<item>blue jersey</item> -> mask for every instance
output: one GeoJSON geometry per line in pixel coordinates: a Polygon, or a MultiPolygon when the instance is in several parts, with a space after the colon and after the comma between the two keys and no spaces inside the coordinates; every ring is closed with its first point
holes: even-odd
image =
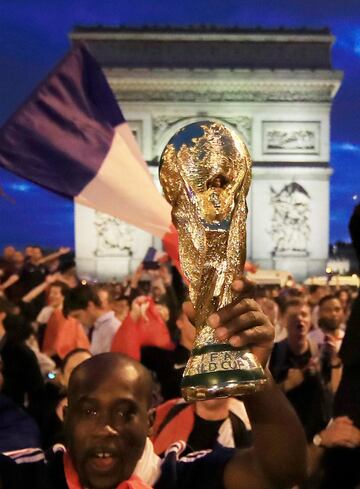
{"type": "MultiPolygon", "coordinates": [[[[161,470],[159,478],[153,485],[154,489],[223,489],[223,475],[225,466],[234,454],[235,450],[230,448],[219,447],[213,450],[206,450],[189,454],[185,457],[180,457],[185,448],[184,442],[177,442],[167,452],[161,464],[161,470]]],[[[68,489],[63,467],[63,452],[51,450],[45,454],[40,450],[26,450],[10,457],[0,455],[0,469],[2,489],[68,489]]]]}

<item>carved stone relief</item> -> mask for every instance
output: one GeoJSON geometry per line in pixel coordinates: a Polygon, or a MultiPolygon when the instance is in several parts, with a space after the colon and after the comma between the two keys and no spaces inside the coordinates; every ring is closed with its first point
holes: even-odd
{"type": "Polygon", "coordinates": [[[319,154],[320,142],[320,122],[313,121],[309,122],[305,121],[264,121],[262,134],[263,142],[263,154],[319,154]]]}
{"type": "Polygon", "coordinates": [[[270,202],[272,209],[271,229],[270,234],[274,245],[272,252],[273,256],[307,256],[309,253],[308,248],[308,244],[310,236],[310,226],[309,222],[310,216],[310,197],[306,190],[298,183],[293,182],[284,186],[278,192],[270,186],[270,202]]]}
{"type": "Polygon", "coordinates": [[[114,256],[129,257],[132,255],[133,237],[133,230],[131,226],[109,215],[96,211],[94,225],[95,223],[96,235],[96,246],[95,255],[99,257],[114,256]]]}

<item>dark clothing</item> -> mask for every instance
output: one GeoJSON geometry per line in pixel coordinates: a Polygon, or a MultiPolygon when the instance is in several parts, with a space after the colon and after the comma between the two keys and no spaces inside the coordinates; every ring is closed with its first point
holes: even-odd
{"type": "Polygon", "coordinates": [[[345,334],[339,354],[343,364],[343,368],[342,377],[335,397],[334,408],[335,416],[342,416],[346,415],[351,418],[356,426],[360,429],[360,294],[353,304],[351,313],[347,325],[345,334]]]}
{"type": "Polygon", "coordinates": [[[42,283],[43,283],[48,273],[46,266],[41,264],[39,265],[35,265],[29,262],[24,265],[19,279],[23,286],[24,292],[25,294],[31,290],[42,283]]]}
{"type": "Polygon", "coordinates": [[[17,302],[17,306],[19,307],[20,313],[28,322],[36,321],[35,320],[39,312],[39,304],[37,304],[34,300],[30,302],[24,302],[21,300],[17,302]]]}
{"type": "Polygon", "coordinates": [[[5,282],[9,277],[15,273],[16,273],[15,268],[13,263],[8,261],[1,257],[0,258],[0,282],[1,284],[5,282]]]}
{"type": "Polygon", "coordinates": [[[166,291],[164,295],[160,299],[158,302],[167,306],[169,311],[169,319],[167,322],[167,324],[171,338],[175,342],[179,339],[179,331],[176,325],[176,320],[178,316],[178,313],[181,308],[181,304],[178,299],[175,290],[171,284],[170,286],[166,286],[166,291]]]}
{"type": "MultiPolygon", "coordinates": [[[[225,420],[206,420],[200,417],[195,412],[193,429],[187,442],[192,452],[206,449],[214,446],[216,440],[221,426],[225,420]]],[[[241,420],[231,413],[229,414],[232,425],[235,447],[240,448],[249,448],[251,445],[251,437],[244,424],[241,420]]]]}
{"type": "Polygon", "coordinates": [[[269,368],[274,378],[275,382],[280,383],[286,379],[289,368],[297,368],[303,370],[305,379],[301,384],[285,393],[288,399],[297,413],[303,425],[308,441],[312,441],[315,434],[324,429],[331,417],[331,400],[325,387],[322,382],[320,374],[315,368],[310,368],[312,356],[310,348],[303,355],[295,355],[290,349],[287,339],[275,344],[270,360],[269,368]]]}
{"type": "Polygon", "coordinates": [[[360,447],[352,449],[341,447],[336,447],[332,448],[326,449],[322,463],[324,470],[323,479],[319,489],[355,489],[359,487],[360,481],[360,472],[359,468],[360,460],[360,447]]]}
{"type": "MultiPolygon", "coordinates": [[[[334,407],[334,417],[343,416],[348,416],[360,430],[360,294],[354,302],[347,326],[345,334],[339,354],[343,364],[343,370],[341,380],[335,396],[334,407]]],[[[360,448],[351,449],[347,448],[338,447],[326,450],[323,464],[324,468],[324,482],[320,489],[354,489],[360,485],[360,448]]]]}
{"type": "Polygon", "coordinates": [[[6,334],[1,343],[0,353],[3,361],[3,369],[4,383],[2,392],[20,406],[26,406],[30,414],[36,417],[40,416],[41,406],[43,398],[43,392],[44,384],[40,369],[34,352],[24,343],[16,343],[8,340],[6,334]]]}
{"type": "MultiPolygon", "coordinates": [[[[223,475],[225,466],[234,454],[234,449],[219,448],[213,451],[196,453],[183,459],[177,460],[183,447],[180,442],[167,454],[161,466],[161,475],[157,482],[153,485],[154,489],[223,489],[223,475]]],[[[3,489],[52,489],[68,489],[63,467],[63,454],[60,450],[55,453],[51,450],[46,455],[46,464],[44,459],[38,460],[41,452],[34,452],[33,457],[27,454],[27,460],[22,463],[19,456],[16,463],[7,457],[0,455],[0,473],[2,477],[3,489]]]]}
{"type": "Polygon", "coordinates": [[[32,448],[40,446],[40,434],[39,429],[34,420],[23,410],[10,399],[4,395],[0,393],[0,452],[6,452],[28,448],[32,448]]]}
{"type": "Polygon", "coordinates": [[[42,439],[41,446],[46,450],[50,448],[57,443],[65,443],[65,438],[63,426],[63,423],[58,416],[56,411],[59,403],[66,397],[66,392],[55,384],[48,382],[45,386],[44,394],[43,411],[40,423],[40,427],[42,439]]]}
{"type": "Polygon", "coordinates": [[[191,433],[187,442],[190,447],[192,452],[197,451],[203,450],[213,446],[213,442],[217,439],[218,432],[224,420],[206,420],[200,417],[195,413],[194,416],[194,424],[193,429],[191,433]]]}
{"type": "MultiPolygon", "coordinates": [[[[47,267],[44,265],[35,265],[28,261],[24,266],[20,275],[19,281],[20,285],[21,283],[22,295],[26,294],[34,288],[43,283],[48,273],[47,267]]],[[[45,293],[43,292],[36,297],[31,301],[31,305],[34,311],[33,316],[34,319],[38,313],[39,313],[45,302],[45,293]]]]}
{"type": "Polygon", "coordinates": [[[150,370],[154,372],[161,386],[161,392],[164,399],[165,400],[181,397],[180,386],[183,373],[188,359],[190,355],[190,351],[181,345],[179,343],[174,350],[166,350],[155,347],[147,347],[142,349],[141,356],[141,362],[150,370]]]}

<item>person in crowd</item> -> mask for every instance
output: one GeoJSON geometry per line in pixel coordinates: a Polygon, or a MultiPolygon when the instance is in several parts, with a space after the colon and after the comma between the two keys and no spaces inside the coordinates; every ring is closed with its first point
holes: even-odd
{"type": "Polygon", "coordinates": [[[24,260],[23,254],[19,251],[16,250],[13,246],[9,245],[9,246],[4,247],[3,254],[0,258],[0,284],[3,284],[11,275],[15,273],[16,270],[21,270],[24,260]]]}
{"type": "Polygon", "coordinates": [[[122,323],[130,311],[130,302],[128,297],[121,295],[119,296],[114,298],[113,302],[112,303],[112,309],[113,309],[115,313],[115,317],[122,323]]]}
{"type": "Polygon", "coordinates": [[[312,328],[316,330],[319,327],[318,322],[319,306],[319,302],[324,296],[329,294],[329,288],[326,286],[314,285],[310,285],[308,289],[308,295],[307,300],[311,308],[311,312],[312,328]]]}
{"type": "Polygon", "coordinates": [[[155,346],[162,349],[171,350],[174,348],[168,329],[155,304],[152,298],[147,296],[140,296],[133,300],[131,311],[125,319],[113,338],[111,347],[111,351],[118,352],[128,355],[140,361],[141,353],[141,348],[147,346],[155,346]]]}
{"type": "Polygon", "coordinates": [[[20,275],[16,275],[9,278],[15,281],[19,280],[22,286],[24,294],[28,292],[32,289],[44,282],[45,278],[48,273],[48,271],[43,261],[44,256],[40,247],[38,246],[33,246],[31,255],[22,269],[20,275]]]}
{"type": "MultiPolygon", "coordinates": [[[[4,291],[16,284],[20,295],[13,299],[18,299],[23,295],[27,293],[34,288],[44,282],[46,276],[49,272],[46,266],[47,263],[69,252],[69,248],[61,248],[56,252],[46,256],[44,256],[40,246],[34,246],[30,247],[27,247],[26,256],[27,258],[21,270],[16,273],[13,273],[5,282],[1,284],[1,289],[4,291]]],[[[40,310],[44,301],[44,295],[40,295],[34,300],[39,310],[40,310]]]]}
{"type": "Polygon", "coordinates": [[[3,374],[4,382],[2,392],[21,407],[26,407],[29,413],[37,419],[41,416],[41,405],[43,400],[44,388],[44,382],[37,359],[34,353],[27,345],[26,341],[33,331],[30,326],[22,317],[9,314],[9,306],[4,299],[0,299],[0,353],[3,363],[3,374]]]}
{"type": "Polygon", "coordinates": [[[28,448],[40,447],[41,445],[39,428],[33,418],[21,408],[13,401],[1,392],[4,381],[2,371],[4,365],[0,356],[0,453],[9,453],[28,448]]]}
{"type": "Polygon", "coordinates": [[[12,269],[14,274],[15,272],[16,274],[20,273],[24,265],[25,261],[25,257],[23,253],[22,252],[17,250],[14,254],[12,260],[13,269],[12,269]]]}
{"type": "Polygon", "coordinates": [[[262,308],[263,312],[268,316],[275,328],[275,342],[279,342],[286,337],[286,328],[280,320],[280,316],[279,307],[277,303],[272,299],[262,294],[262,296],[256,298],[256,300],[262,308]]]}
{"type": "Polygon", "coordinates": [[[174,349],[170,350],[166,350],[156,347],[144,347],[141,352],[141,361],[150,371],[154,372],[155,376],[161,387],[161,394],[164,400],[168,400],[181,397],[180,387],[182,376],[192,348],[195,337],[195,330],[184,311],[180,310],[176,321],[176,325],[179,331],[179,336],[174,349]]]}
{"type": "Polygon", "coordinates": [[[34,351],[39,362],[42,372],[46,374],[54,368],[53,362],[50,357],[54,357],[55,361],[62,357],[69,351],[77,347],[82,347],[87,348],[89,344],[88,340],[80,324],[74,320],[68,321],[63,315],[62,311],[65,293],[68,289],[60,273],[50,275],[46,275],[46,280],[24,295],[18,304],[22,313],[31,320],[33,311],[32,302],[41,294],[46,293],[48,304],[42,308],[32,325],[36,332],[36,336],[32,334],[31,341],[27,343],[34,351]],[[46,340],[44,346],[44,337],[46,340]]]}
{"type": "MultiPolygon", "coordinates": [[[[65,417],[66,439],[66,451],[56,450],[47,456],[47,463],[37,462],[31,463],[31,456],[27,453],[27,461],[18,459],[16,464],[8,457],[0,457],[0,470],[4,486],[16,489],[27,485],[20,473],[30,474],[30,466],[37,465],[33,472],[32,487],[37,488],[34,474],[40,474],[47,488],[71,488],[114,489],[120,487],[167,489],[194,489],[199,487],[233,489],[247,488],[258,489],[278,489],[290,487],[303,479],[306,471],[306,445],[303,430],[293,410],[268,373],[268,382],[262,391],[244,397],[244,402],[254,433],[253,447],[248,450],[221,448],[188,457],[181,462],[180,454],[185,443],[179,442],[168,452],[163,462],[153,453],[151,444],[147,439],[152,424],[153,412],[151,408],[152,386],[150,373],[134,359],[114,353],[104,353],[85,361],[74,370],[70,378],[68,393],[68,406],[65,417]]],[[[249,346],[265,369],[273,342],[273,327],[256,302],[248,298],[244,299],[222,309],[208,318],[209,324],[217,330],[219,339],[227,339],[235,346],[249,346]]]]}
{"type": "Polygon", "coordinates": [[[163,280],[160,276],[158,277],[154,277],[152,281],[151,282],[151,292],[150,290],[151,295],[156,303],[161,303],[164,299],[166,294],[166,290],[165,285],[163,280]]]}
{"type": "Polygon", "coordinates": [[[5,341],[6,329],[5,331],[4,321],[7,315],[8,314],[9,314],[11,309],[11,305],[4,297],[0,297],[0,345],[2,345],[5,341]]]}
{"type": "Polygon", "coordinates": [[[317,346],[308,336],[311,324],[311,313],[309,305],[300,299],[288,300],[284,307],[284,319],[287,330],[287,338],[274,345],[269,367],[275,380],[279,384],[296,411],[304,427],[309,442],[314,436],[327,425],[331,416],[331,403],[326,389],[323,384],[320,372],[320,360],[317,346]]]}
{"type": "Polygon", "coordinates": [[[306,303],[300,300],[292,300],[284,305],[284,318],[286,322],[288,334],[287,338],[281,342],[275,344],[270,361],[270,369],[302,421],[307,436],[309,456],[308,479],[301,489],[315,489],[321,486],[323,466],[326,462],[326,455],[328,450],[335,446],[339,447],[354,446],[358,443],[360,433],[348,417],[337,417],[331,420],[332,404],[332,398],[321,374],[321,357],[317,343],[308,336],[311,321],[310,308],[306,303]]]}
{"type": "Polygon", "coordinates": [[[0,256],[0,285],[4,284],[7,280],[13,273],[13,259],[16,252],[16,250],[13,246],[9,245],[4,247],[2,256],[0,256]]]}
{"type": "Polygon", "coordinates": [[[325,343],[327,336],[330,336],[334,344],[335,349],[339,351],[344,334],[344,312],[340,300],[334,295],[329,294],[322,297],[319,302],[318,322],[319,328],[310,332],[310,334],[314,341],[320,346],[325,343]]]}
{"type": "Polygon", "coordinates": [[[42,351],[52,358],[58,359],[62,359],[71,351],[78,348],[89,349],[90,343],[86,335],[83,327],[78,320],[72,317],[65,317],[63,313],[63,305],[66,295],[69,291],[68,285],[60,281],[56,281],[51,284],[49,290],[49,302],[53,304],[54,309],[47,323],[44,336],[42,351]]]}
{"type": "Polygon", "coordinates": [[[13,259],[14,255],[16,251],[15,247],[11,245],[8,245],[4,247],[2,256],[1,256],[0,261],[1,263],[5,262],[10,264],[13,259]]]}
{"type": "Polygon", "coordinates": [[[152,270],[145,269],[144,263],[141,263],[137,268],[131,278],[129,287],[125,294],[132,304],[133,299],[140,295],[151,296],[155,302],[161,306],[166,306],[169,313],[169,317],[166,321],[169,331],[173,340],[176,340],[176,332],[177,332],[175,324],[177,312],[181,305],[181,303],[178,298],[177,293],[173,285],[173,275],[166,264],[161,264],[158,269],[152,270]]]}
{"type": "Polygon", "coordinates": [[[318,305],[321,298],[328,294],[327,289],[327,287],[319,285],[313,285],[315,284],[308,286],[308,297],[307,299],[310,306],[312,310],[318,305]]]}
{"type": "Polygon", "coordinates": [[[173,274],[165,263],[159,266],[158,272],[156,272],[151,286],[151,293],[154,300],[160,307],[163,306],[167,307],[169,315],[166,321],[169,331],[173,340],[176,339],[177,331],[176,322],[177,314],[181,306],[180,297],[178,297],[177,292],[173,284],[173,274]]]}
{"type": "Polygon", "coordinates": [[[217,444],[227,447],[247,448],[251,446],[251,426],[243,402],[234,398],[199,401],[188,404],[182,399],[173,399],[156,407],[152,439],[154,446],[155,453],[162,456],[172,444],[179,440],[185,441],[187,445],[184,455],[188,453],[215,448],[217,444]]]}
{"type": "Polygon", "coordinates": [[[151,280],[149,275],[144,268],[144,264],[141,262],[131,276],[127,286],[125,288],[124,295],[129,298],[130,305],[134,299],[140,295],[149,295],[151,287],[151,280]]]}
{"type": "Polygon", "coordinates": [[[343,309],[339,300],[335,295],[326,295],[319,300],[318,321],[319,328],[310,332],[309,337],[311,340],[315,341],[320,351],[321,371],[324,381],[330,388],[333,393],[336,392],[341,376],[342,363],[338,355],[344,335],[343,323],[344,317],[343,309]]]}
{"type": "MultiPolygon", "coordinates": [[[[360,327],[360,297],[359,293],[352,306],[351,314],[347,322],[345,334],[342,343],[339,354],[343,367],[341,381],[335,396],[334,407],[334,414],[337,416],[344,416],[348,417],[355,427],[360,429],[360,327]]],[[[326,468],[323,489],[335,489],[335,487],[341,487],[344,489],[353,489],[360,484],[360,473],[359,469],[360,451],[359,443],[357,447],[345,448],[335,448],[328,452],[326,460],[326,468]],[[344,476],[340,482],[340,478],[346,474],[346,479],[344,476]]],[[[360,204],[354,208],[349,224],[349,228],[353,246],[360,264],[360,204]]]]}
{"type": "Polygon", "coordinates": [[[348,319],[351,311],[352,299],[352,294],[350,289],[346,288],[340,288],[340,289],[336,291],[334,295],[338,298],[342,306],[344,314],[344,321],[346,322],[348,319]]]}
{"type": "Polygon", "coordinates": [[[120,322],[115,316],[114,311],[108,311],[103,309],[99,298],[94,288],[88,285],[80,285],[70,290],[65,299],[64,308],[65,316],[69,316],[79,321],[83,326],[89,330],[91,338],[90,343],[90,350],[93,355],[110,351],[113,338],[120,326],[120,322]]]}
{"type": "Polygon", "coordinates": [[[79,278],[77,277],[76,268],[72,265],[74,264],[70,264],[70,266],[64,266],[62,270],[61,271],[61,280],[67,284],[70,289],[77,287],[79,284],[79,278]]]}
{"type": "Polygon", "coordinates": [[[101,305],[102,309],[105,311],[113,311],[113,303],[114,299],[113,294],[110,288],[105,285],[103,285],[98,288],[97,287],[97,292],[101,305]]]}
{"type": "MultiPolygon", "coordinates": [[[[30,322],[33,329],[32,333],[26,341],[26,344],[32,349],[36,356],[42,373],[44,377],[55,368],[55,362],[45,353],[41,351],[40,345],[42,345],[46,324],[53,312],[57,309],[61,309],[63,300],[64,299],[59,288],[66,286],[59,280],[63,277],[59,274],[47,275],[45,280],[23,296],[16,306],[12,308],[14,314],[21,314],[30,322]],[[34,316],[33,301],[45,291],[49,292],[48,298],[49,304],[43,307],[37,317],[37,321],[32,321],[34,316]],[[58,280],[58,284],[52,287],[52,284],[58,280]]],[[[68,343],[71,343],[72,333],[70,328],[68,343]]],[[[55,341],[55,336],[52,336],[50,340],[55,341]]],[[[86,339],[84,332],[81,332],[86,339]]]]}
{"type": "Polygon", "coordinates": [[[358,457],[360,448],[360,431],[349,417],[345,416],[339,416],[330,420],[329,424],[325,428],[315,435],[311,443],[308,444],[308,477],[306,482],[300,489],[336,489],[340,488],[349,489],[355,489],[354,480],[354,471],[358,471],[358,457]],[[333,478],[329,476],[329,467],[331,474],[333,464],[336,464],[336,473],[333,478]],[[341,461],[347,453],[345,465],[340,468],[341,461]],[[352,469],[344,472],[343,468],[352,469]],[[354,461],[356,466],[350,467],[354,461]],[[335,455],[340,455],[339,458],[335,455]]]}
{"type": "Polygon", "coordinates": [[[276,343],[285,339],[287,335],[286,318],[286,307],[287,299],[281,298],[282,299],[277,298],[274,302],[278,305],[278,311],[279,311],[278,315],[277,328],[275,325],[275,343],[276,343]]]}

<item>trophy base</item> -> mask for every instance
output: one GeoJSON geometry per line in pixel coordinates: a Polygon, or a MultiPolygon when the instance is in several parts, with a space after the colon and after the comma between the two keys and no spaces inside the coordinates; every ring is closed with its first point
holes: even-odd
{"type": "Polygon", "coordinates": [[[184,373],[181,386],[181,391],[184,398],[188,402],[193,401],[247,395],[257,392],[266,384],[267,379],[263,369],[252,353],[247,350],[232,347],[228,344],[208,345],[202,348],[193,351],[184,373]]]}

